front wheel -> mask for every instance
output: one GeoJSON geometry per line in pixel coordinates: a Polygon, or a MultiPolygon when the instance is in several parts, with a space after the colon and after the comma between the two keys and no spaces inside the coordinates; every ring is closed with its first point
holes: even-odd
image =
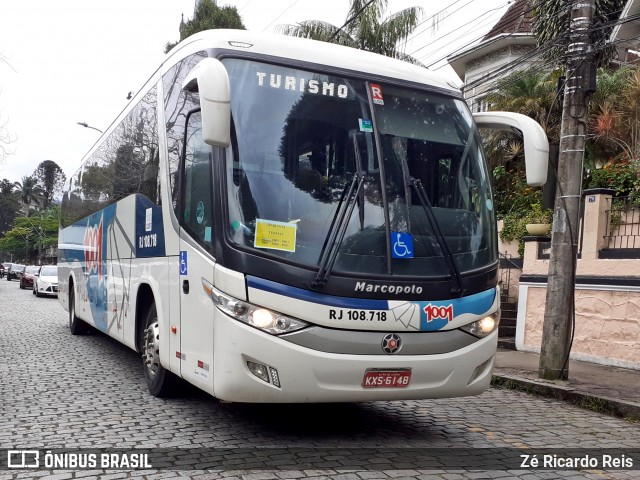
{"type": "Polygon", "coordinates": [[[160,336],[156,305],[152,303],[146,313],[144,328],[141,332],[139,345],[141,346],[143,363],[144,374],[149,391],[153,396],[160,397],[165,397],[172,396],[176,389],[178,378],[160,364],[160,336]]]}

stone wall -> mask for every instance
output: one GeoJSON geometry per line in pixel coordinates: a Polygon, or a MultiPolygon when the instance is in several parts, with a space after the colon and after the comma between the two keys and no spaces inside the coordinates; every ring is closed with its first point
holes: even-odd
{"type": "MultiPolygon", "coordinates": [[[[575,329],[570,358],[629,368],[640,369],[640,259],[599,259],[599,251],[606,247],[604,235],[605,210],[611,196],[607,194],[592,194],[586,192],[590,197],[585,206],[584,223],[581,257],[577,260],[575,299],[575,329]]],[[[526,242],[523,269],[519,287],[518,317],[516,331],[516,349],[526,351],[539,352],[541,345],[546,298],[549,261],[542,252],[546,239],[536,238],[526,242]]]]}
{"type": "MultiPolygon", "coordinates": [[[[570,358],[603,364],[640,369],[640,291],[608,290],[578,284],[575,294],[575,331],[570,358]]],[[[539,352],[542,338],[546,296],[546,284],[533,285],[521,283],[518,322],[516,338],[516,346],[519,350],[539,352]],[[521,325],[520,310],[524,311],[521,325]]]]}

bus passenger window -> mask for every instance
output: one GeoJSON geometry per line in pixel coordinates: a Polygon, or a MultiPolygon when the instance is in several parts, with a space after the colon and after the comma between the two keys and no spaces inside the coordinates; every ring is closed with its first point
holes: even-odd
{"type": "Polygon", "coordinates": [[[211,169],[211,156],[210,147],[204,143],[202,136],[200,111],[190,115],[187,121],[183,178],[183,203],[181,223],[190,234],[200,243],[211,248],[213,231],[212,192],[211,169]]]}

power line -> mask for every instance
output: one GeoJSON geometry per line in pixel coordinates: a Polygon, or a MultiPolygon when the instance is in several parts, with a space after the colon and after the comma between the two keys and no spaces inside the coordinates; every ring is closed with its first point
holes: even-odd
{"type": "MultiPolygon", "coordinates": [[[[566,35],[563,33],[554,38],[554,43],[542,45],[533,52],[530,52],[502,66],[494,71],[489,75],[465,85],[465,89],[476,89],[500,77],[507,77],[510,71],[522,66],[522,63],[526,62],[531,59],[537,54],[541,54],[562,43],[556,40],[561,39],[566,35]]],[[[520,70],[520,74],[515,74],[509,78],[509,82],[517,82],[528,74],[546,72],[553,70],[558,67],[551,60],[538,60],[533,65],[529,63],[527,70],[520,70]]],[[[595,45],[591,52],[596,53],[609,47],[618,45],[637,40],[640,40],[640,35],[637,36],[618,40],[612,42],[608,42],[603,39],[600,43],[595,45]]],[[[481,93],[467,96],[465,100],[473,102],[479,97],[483,97],[496,91],[504,86],[499,84],[494,84],[493,88],[485,89],[481,93]]],[[[613,25],[627,23],[639,19],[640,15],[628,17],[610,22],[613,25]]]]}
{"type": "MultiPolygon", "coordinates": [[[[432,19],[436,19],[437,22],[437,16],[453,6],[463,0],[457,0],[443,9],[428,17],[423,20],[416,25],[416,29],[421,25],[432,19]]],[[[417,36],[427,32],[425,29],[425,31],[417,33],[406,39],[410,41],[417,37],[417,36]]],[[[459,8],[456,12],[462,8],[463,8],[471,3],[476,0],[471,0],[464,5],[464,6],[459,8]]],[[[447,18],[453,14],[449,14],[442,19],[447,18]]]]}
{"type": "MultiPolygon", "coordinates": [[[[472,45],[486,36],[486,32],[474,38],[464,45],[452,51],[450,51],[443,56],[439,57],[439,59],[428,64],[427,67],[428,68],[436,64],[454,54],[457,52],[464,50],[468,48],[472,45]]],[[[489,11],[477,18],[466,24],[463,24],[461,28],[475,22],[483,16],[489,13],[495,13],[495,11],[489,11]]],[[[439,51],[435,51],[429,53],[419,59],[422,61],[440,52],[439,51]]],[[[473,28],[478,28],[483,27],[488,24],[491,20],[492,16],[490,15],[482,24],[473,28]]],[[[457,33],[457,31],[453,31],[448,34],[444,36],[438,38],[437,41],[452,33],[457,33]]],[[[464,34],[468,33],[472,29],[469,29],[464,32],[464,34]]]]}
{"type": "Polygon", "coordinates": [[[344,28],[357,18],[370,4],[371,4],[376,0],[370,0],[364,5],[351,17],[340,27],[338,29],[329,39],[329,41],[333,40],[342,30],[344,28]]]}
{"type": "MultiPolygon", "coordinates": [[[[467,84],[473,87],[486,82],[502,74],[504,70],[508,70],[519,65],[537,55],[544,53],[554,47],[561,45],[566,36],[566,32],[561,32],[549,42],[545,44],[541,44],[531,51],[504,65],[499,69],[494,71],[491,75],[483,77],[475,82],[467,84]]],[[[618,45],[638,39],[640,36],[627,39],[620,39],[612,42],[602,41],[593,48],[593,52],[599,52],[611,46],[618,45]]],[[[622,18],[609,22],[608,28],[634,21],[640,18],[640,14],[633,16],[622,18]]],[[[546,65],[552,66],[552,61],[548,60],[543,62],[546,65]]],[[[600,29],[602,27],[597,27],[590,30],[593,31],[600,29]]]]}
{"type": "MultiPolygon", "coordinates": [[[[516,2],[494,25],[494,26],[501,22],[505,24],[508,24],[520,17],[524,18],[530,13],[541,6],[546,2],[549,3],[554,0],[544,0],[537,6],[532,6],[525,10],[519,10],[514,8],[519,0],[516,0],[516,2]]],[[[479,17],[471,20],[457,29],[455,32],[464,27],[473,23],[486,14],[500,9],[511,2],[507,2],[507,3],[486,12],[479,17]]],[[[461,47],[455,51],[459,51],[467,47],[472,43],[486,36],[488,33],[483,33],[472,41],[461,47]]],[[[421,59],[427,58],[434,54],[432,52],[421,59]]],[[[510,36],[518,32],[512,32],[507,36],[510,36]]],[[[447,57],[445,55],[441,60],[447,57]]],[[[432,65],[438,62],[433,62],[432,65]]],[[[440,36],[436,41],[440,39],[440,36]]]]}
{"type": "MultiPolygon", "coordinates": [[[[505,14],[499,21],[507,24],[519,17],[524,17],[533,11],[540,6],[539,4],[538,7],[533,6],[523,11],[518,10],[514,10],[505,14]]],[[[474,42],[485,36],[486,34],[476,38],[471,42],[456,49],[441,57],[437,60],[427,65],[427,67],[431,67],[436,64],[457,53],[466,49],[474,42]]],[[[514,35],[517,32],[513,32],[505,36],[506,39],[514,35]]],[[[428,58],[429,54],[425,57],[422,57],[421,60],[428,58]]],[[[553,0],[545,0],[547,3],[553,0]]],[[[466,23],[466,25],[473,22],[473,21],[466,23]]]]}
{"type": "MultiPolygon", "coordinates": [[[[410,55],[415,56],[420,51],[428,47],[429,47],[433,50],[417,60],[422,61],[430,56],[437,54],[440,50],[435,49],[434,45],[438,43],[451,34],[458,34],[460,38],[464,37],[471,29],[468,29],[460,35],[460,29],[477,21],[489,13],[496,11],[503,8],[513,0],[509,0],[509,1],[495,8],[464,24],[460,27],[453,29],[447,33],[436,38],[430,42],[425,42],[424,45],[414,50],[410,55]]],[[[453,13],[441,18],[439,22],[444,22],[449,18],[453,16],[453,13]]],[[[486,24],[483,24],[475,28],[482,28],[486,24]]],[[[462,8],[472,2],[467,2],[462,8]]],[[[427,31],[422,31],[418,35],[425,33],[427,31]]],[[[415,39],[417,35],[411,38],[415,39]]],[[[414,45],[416,42],[414,39],[414,45]]],[[[455,11],[461,10],[459,9],[455,11]]]]}
{"type": "MultiPolygon", "coordinates": [[[[522,68],[523,63],[527,62],[527,70],[509,80],[515,82],[524,77],[526,73],[551,71],[558,67],[549,59],[542,59],[543,55],[553,48],[566,43],[566,32],[563,31],[551,40],[543,44],[539,44],[535,48],[486,75],[472,82],[467,83],[464,87],[467,92],[494,82],[497,78],[505,77],[511,72],[522,68]]],[[[628,17],[620,18],[599,24],[591,28],[592,32],[598,31],[637,20],[640,15],[633,15],[628,17]]],[[[620,39],[613,42],[601,42],[593,47],[595,53],[611,46],[640,39],[640,36],[624,39],[620,39]]],[[[484,96],[502,87],[499,84],[494,87],[466,97],[467,100],[473,102],[476,98],[484,96]]],[[[459,52],[471,46],[472,41],[458,48],[452,53],[459,52]]],[[[515,18],[513,13],[504,17],[506,23],[515,18]]],[[[429,65],[431,66],[445,59],[452,54],[450,53],[429,65]]],[[[610,12],[609,16],[620,14],[621,10],[610,12]]],[[[524,12],[518,13],[522,15],[531,12],[532,7],[524,12]]],[[[507,38],[515,34],[510,33],[507,38]]],[[[421,58],[428,58],[428,55],[421,58]]]]}
{"type": "Polygon", "coordinates": [[[290,5],[279,15],[265,27],[264,28],[262,31],[263,32],[269,27],[276,21],[280,18],[290,9],[301,0],[296,0],[290,5]]]}
{"type": "MultiPolygon", "coordinates": [[[[506,3],[501,5],[484,13],[479,17],[473,19],[454,30],[436,39],[436,42],[453,33],[458,33],[460,29],[477,22],[478,20],[486,15],[499,10],[503,8],[511,2],[506,3]]],[[[475,38],[471,41],[442,57],[438,60],[427,65],[427,67],[432,66],[450,56],[453,52],[462,50],[468,48],[473,43],[483,38],[487,33],[485,32],[475,38]]],[[[523,12],[517,11],[515,10],[510,12],[508,11],[498,22],[502,21],[508,23],[517,18],[525,15],[532,11],[531,8],[523,12]]],[[[420,58],[421,61],[433,55],[437,52],[432,52],[420,58]]],[[[420,48],[411,54],[413,55],[423,48],[433,45],[431,44],[420,48]]],[[[484,27],[488,21],[480,26],[472,27],[477,28],[484,27]]],[[[469,31],[468,29],[465,33],[469,31]]]]}
{"type": "MultiPolygon", "coordinates": [[[[464,85],[465,92],[468,92],[474,89],[478,89],[484,85],[489,84],[500,78],[505,77],[513,71],[521,71],[522,75],[512,79],[514,82],[525,76],[526,73],[537,72],[553,70],[554,67],[551,60],[543,60],[542,55],[556,46],[560,45],[564,38],[564,31],[562,33],[553,38],[552,41],[538,46],[509,62],[491,71],[490,73],[464,85]],[[522,67],[526,62],[528,70],[524,71],[522,67]],[[539,60],[534,59],[539,58],[539,60]]],[[[479,94],[469,96],[465,99],[472,101],[479,96],[484,96],[500,88],[502,85],[494,85],[494,87],[489,89],[484,90],[479,94]]]]}
{"type": "MultiPolygon", "coordinates": [[[[477,89],[486,84],[494,81],[500,78],[505,77],[512,71],[518,69],[522,70],[523,63],[528,65],[529,73],[534,66],[531,62],[535,57],[541,57],[544,52],[550,50],[562,43],[554,42],[542,45],[511,61],[494,70],[489,74],[482,77],[472,82],[467,83],[464,87],[466,91],[473,89],[477,89]]],[[[553,63],[549,60],[537,60],[536,62],[538,71],[553,70],[553,63]]],[[[489,89],[482,92],[482,96],[501,87],[497,84],[493,89],[489,89]]],[[[520,80],[525,74],[524,70],[521,77],[517,77],[514,81],[520,80]]],[[[560,39],[564,35],[560,35],[556,38],[560,39]]]]}
{"type": "Polygon", "coordinates": [[[247,3],[243,4],[245,5],[243,6],[239,9],[239,13],[240,12],[250,4],[253,0],[248,0],[247,3]]]}

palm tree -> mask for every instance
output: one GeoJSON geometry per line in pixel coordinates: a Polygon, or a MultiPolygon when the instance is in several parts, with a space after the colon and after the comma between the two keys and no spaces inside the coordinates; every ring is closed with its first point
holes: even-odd
{"type": "Polygon", "coordinates": [[[598,70],[598,90],[592,99],[592,109],[589,128],[590,139],[595,143],[595,154],[601,156],[600,160],[607,158],[619,158],[624,161],[640,159],[640,70],[636,67],[626,67],[612,71],[598,70]]]}
{"type": "MultiPolygon", "coordinates": [[[[510,111],[526,115],[534,119],[543,127],[550,143],[558,144],[561,121],[560,116],[560,107],[557,90],[559,71],[545,72],[533,69],[516,72],[500,80],[493,91],[485,97],[492,110],[510,111]]],[[[530,205],[542,202],[542,190],[530,187],[526,184],[522,142],[508,132],[492,131],[482,137],[489,168],[493,175],[494,199],[497,214],[507,222],[506,214],[515,218],[522,218],[530,209],[530,205]]]]}
{"type": "Polygon", "coordinates": [[[36,178],[32,176],[23,176],[22,181],[20,182],[15,182],[16,192],[25,209],[25,216],[29,216],[31,204],[40,205],[43,198],[43,189],[39,186],[36,178]]]}
{"type": "MultiPolygon", "coordinates": [[[[560,106],[557,91],[557,83],[560,71],[546,72],[534,70],[527,70],[513,73],[498,82],[495,89],[485,97],[492,110],[510,111],[526,115],[537,121],[543,128],[550,142],[559,143],[559,132],[561,123],[560,112],[560,106]]],[[[514,140],[512,135],[504,132],[492,131],[486,135],[484,143],[489,166],[493,170],[496,166],[504,165],[508,171],[513,167],[520,171],[521,158],[523,153],[521,141],[514,140]]]]}
{"type": "Polygon", "coordinates": [[[560,122],[561,122],[560,113],[561,101],[558,97],[557,84],[560,73],[559,71],[546,72],[533,70],[527,70],[514,73],[500,81],[494,91],[485,97],[493,110],[509,111],[524,114],[536,120],[544,129],[550,141],[558,141],[560,122]]]}
{"type": "Polygon", "coordinates": [[[423,11],[420,7],[411,7],[384,18],[388,0],[353,0],[343,27],[337,27],[327,22],[315,20],[307,20],[294,25],[283,25],[276,27],[278,32],[286,35],[306,38],[344,45],[385,55],[418,64],[417,60],[403,52],[400,46],[419,24],[423,11]]]}

